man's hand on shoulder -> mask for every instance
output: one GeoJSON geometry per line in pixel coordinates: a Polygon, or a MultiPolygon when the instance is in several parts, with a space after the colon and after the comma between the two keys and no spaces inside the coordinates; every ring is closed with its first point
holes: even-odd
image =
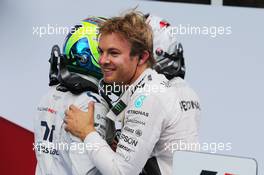
{"type": "Polygon", "coordinates": [[[88,134],[94,131],[96,131],[94,127],[94,102],[90,102],[88,105],[88,112],[85,112],[81,110],[75,106],[74,105],[70,105],[68,110],[65,111],[65,120],[64,118],[65,126],[65,130],[69,132],[75,136],[80,138],[83,141],[88,134]]]}

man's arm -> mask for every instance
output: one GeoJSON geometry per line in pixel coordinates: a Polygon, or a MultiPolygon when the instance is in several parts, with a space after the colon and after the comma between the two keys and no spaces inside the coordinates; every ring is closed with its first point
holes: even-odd
{"type": "MultiPolygon", "coordinates": [[[[94,128],[101,138],[105,139],[104,140],[108,139],[108,138],[112,131],[109,130],[111,124],[109,120],[105,117],[109,109],[107,105],[99,98],[96,98],[95,93],[94,96],[84,94],[78,98],[79,99],[75,101],[75,105],[82,111],[83,111],[87,112],[88,110],[87,102],[93,101],[95,97],[97,101],[94,111],[94,128]]],[[[72,140],[71,145],[76,145],[77,150],[73,149],[69,150],[69,154],[74,170],[75,174],[94,174],[96,170],[94,165],[89,158],[86,153],[86,149],[93,149],[95,145],[88,145],[83,143],[80,139],[75,137],[71,135],[72,140]]],[[[69,133],[66,134],[69,135],[69,133]]]]}
{"type": "Polygon", "coordinates": [[[85,144],[96,144],[98,145],[97,149],[87,150],[88,156],[90,157],[97,168],[103,174],[124,174],[126,175],[139,174],[146,162],[148,158],[150,158],[152,152],[155,145],[159,139],[162,128],[162,119],[165,114],[156,97],[144,96],[142,103],[138,103],[143,96],[137,96],[132,99],[126,110],[124,121],[124,125],[122,130],[116,152],[112,151],[110,147],[97,133],[92,131],[92,128],[81,126],[84,121],[88,124],[84,126],[92,126],[93,105],[89,103],[89,108],[88,113],[84,113],[75,108],[72,110],[67,111],[67,124],[66,130],[68,130],[83,140],[85,144]]]}

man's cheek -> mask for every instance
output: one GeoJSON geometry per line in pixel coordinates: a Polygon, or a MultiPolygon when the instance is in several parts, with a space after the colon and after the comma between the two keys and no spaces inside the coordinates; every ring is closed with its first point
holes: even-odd
{"type": "Polygon", "coordinates": [[[115,71],[114,70],[112,74],[109,78],[112,80],[110,81],[114,81],[118,80],[119,77],[120,80],[122,73],[121,75],[117,73],[119,72],[116,70],[115,71]],[[118,75],[119,75],[120,76],[118,76],[118,75]]]}

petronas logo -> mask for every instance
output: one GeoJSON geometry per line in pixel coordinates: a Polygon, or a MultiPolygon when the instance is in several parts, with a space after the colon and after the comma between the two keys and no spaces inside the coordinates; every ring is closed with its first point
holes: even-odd
{"type": "Polygon", "coordinates": [[[127,105],[121,100],[113,107],[111,108],[113,109],[111,109],[115,115],[119,115],[126,107],[127,105]]]}

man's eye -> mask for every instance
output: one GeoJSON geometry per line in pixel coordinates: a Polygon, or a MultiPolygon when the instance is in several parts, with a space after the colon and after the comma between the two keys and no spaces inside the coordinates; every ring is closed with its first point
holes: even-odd
{"type": "Polygon", "coordinates": [[[120,54],[117,52],[112,52],[110,54],[114,57],[116,57],[120,54]]]}

